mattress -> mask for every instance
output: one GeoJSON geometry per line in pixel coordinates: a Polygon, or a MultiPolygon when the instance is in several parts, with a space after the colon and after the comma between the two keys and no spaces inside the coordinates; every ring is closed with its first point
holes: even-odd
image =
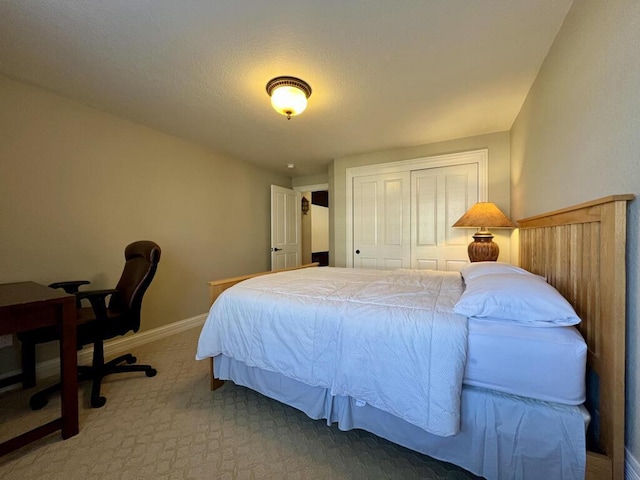
{"type": "Polygon", "coordinates": [[[563,327],[539,328],[486,320],[468,319],[468,349],[463,384],[545,401],[549,401],[572,405],[579,405],[585,402],[585,375],[587,348],[583,338],[575,327],[563,327]]]}
{"type": "MultiPolygon", "coordinates": [[[[338,343],[331,334],[319,340],[330,343],[321,348],[317,338],[304,341],[298,329],[305,324],[304,319],[312,319],[315,326],[324,317],[335,319],[341,315],[383,342],[382,346],[369,347],[385,362],[375,362],[377,366],[390,372],[384,383],[398,382],[400,377],[418,378],[420,374],[403,367],[393,366],[390,360],[397,357],[406,365],[406,359],[413,358],[411,365],[425,365],[425,359],[418,360],[408,355],[415,350],[415,341],[424,346],[429,342],[413,340],[409,349],[402,347],[408,342],[389,344],[390,338],[399,336],[404,321],[396,321],[375,331],[374,313],[390,316],[402,307],[409,307],[411,313],[402,312],[402,320],[424,309],[433,289],[443,295],[439,284],[455,272],[439,272],[435,278],[426,271],[378,271],[330,268],[306,269],[259,277],[237,285],[224,294],[246,291],[236,307],[224,312],[217,324],[229,321],[235,337],[241,324],[238,319],[260,318],[263,324],[270,315],[276,315],[262,339],[274,337],[279,343],[270,347],[250,348],[251,356],[280,355],[289,352],[295,355],[291,363],[296,370],[281,370],[282,359],[276,359],[278,367],[266,365],[264,359],[252,360],[246,355],[233,354],[229,347],[213,346],[222,339],[221,333],[205,335],[210,324],[204,327],[199,344],[197,359],[224,353],[264,369],[277,371],[308,384],[319,385],[318,381],[303,375],[314,365],[314,373],[323,364],[309,364],[308,355],[302,358],[306,344],[314,351],[330,352],[329,346],[338,343]],[[354,313],[345,308],[364,307],[367,319],[358,323],[354,313]],[[285,349],[281,346],[288,336],[292,336],[285,349]]],[[[469,318],[465,323],[469,334],[462,349],[466,351],[466,362],[462,363],[458,383],[539,400],[575,405],[583,404],[585,397],[585,375],[587,346],[575,327],[556,326],[545,328],[511,322],[469,318]]],[[[439,312],[450,312],[461,291],[447,287],[443,297],[434,301],[439,312]]],[[[441,348],[434,358],[438,359],[454,349],[443,340],[435,345],[441,348]]],[[[247,348],[257,339],[252,326],[251,333],[241,345],[247,348]]],[[[381,378],[380,372],[370,372],[376,379],[381,378]]],[[[351,356],[359,357],[350,346],[351,356]]],[[[405,388],[397,388],[393,391],[405,392],[405,388]]],[[[332,328],[327,319],[327,328],[332,328]]]]}

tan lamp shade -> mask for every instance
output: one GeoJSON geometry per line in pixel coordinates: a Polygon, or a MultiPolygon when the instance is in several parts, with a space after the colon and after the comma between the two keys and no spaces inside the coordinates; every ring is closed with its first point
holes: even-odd
{"type": "Polygon", "coordinates": [[[468,248],[468,252],[471,262],[484,261],[496,261],[499,254],[499,247],[493,240],[493,235],[488,231],[488,227],[497,228],[516,228],[517,226],[509,218],[504,215],[494,203],[490,202],[478,202],[471,207],[452,227],[478,228],[479,230],[473,235],[474,241],[469,244],[468,248]]]}

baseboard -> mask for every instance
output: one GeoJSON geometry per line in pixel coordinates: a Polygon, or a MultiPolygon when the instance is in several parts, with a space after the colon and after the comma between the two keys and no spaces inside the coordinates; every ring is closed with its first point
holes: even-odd
{"type": "MultiPolygon", "coordinates": [[[[114,356],[122,352],[135,350],[135,348],[148,343],[165,338],[190,329],[202,326],[206,320],[207,314],[202,314],[164,326],[118,338],[104,343],[104,349],[105,357],[114,356]]],[[[38,363],[36,369],[37,378],[45,378],[59,374],[59,358],[55,358],[50,360],[38,363]]],[[[93,351],[93,347],[86,347],[78,352],[78,364],[90,364],[92,359],[93,351]]],[[[1,389],[4,391],[21,388],[21,384],[17,384],[1,389]]],[[[19,371],[6,372],[3,378],[22,373],[19,371]]]]}
{"type": "Polygon", "coordinates": [[[625,480],[640,480],[640,462],[630,453],[628,449],[625,449],[625,480]]]}

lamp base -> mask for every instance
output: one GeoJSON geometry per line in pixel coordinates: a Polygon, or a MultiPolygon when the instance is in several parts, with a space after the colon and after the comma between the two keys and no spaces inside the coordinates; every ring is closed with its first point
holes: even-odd
{"type": "Polygon", "coordinates": [[[474,241],[469,244],[468,251],[469,258],[471,262],[490,261],[497,261],[499,254],[499,247],[493,240],[493,235],[489,233],[477,233],[473,235],[474,241]]]}

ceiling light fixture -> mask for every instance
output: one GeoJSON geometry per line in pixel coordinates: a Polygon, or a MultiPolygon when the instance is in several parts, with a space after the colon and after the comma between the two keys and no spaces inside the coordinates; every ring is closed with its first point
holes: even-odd
{"type": "Polygon", "coordinates": [[[312,92],[311,87],[304,81],[294,77],[284,76],[274,78],[267,83],[266,90],[271,98],[271,103],[274,109],[279,113],[286,116],[290,120],[292,116],[295,116],[303,112],[307,106],[307,100],[310,96],[312,92]]]}

